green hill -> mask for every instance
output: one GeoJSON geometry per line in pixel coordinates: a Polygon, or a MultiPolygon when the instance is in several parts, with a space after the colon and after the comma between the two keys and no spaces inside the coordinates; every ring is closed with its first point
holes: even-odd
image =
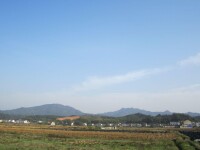
{"type": "Polygon", "coordinates": [[[24,108],[24,107],[16,109],[10,110],[1,111],[3,112],[3,113],[11,115],[18,115],[27,116],[42,115],[46,115],[63,116],[80,115],[81,115],[85,114],[80,111],[74,108],[69,106],[65,106],[60,104],[47,104],[45,105],[38,106],[32,107],[28,107],[24,108]]]}

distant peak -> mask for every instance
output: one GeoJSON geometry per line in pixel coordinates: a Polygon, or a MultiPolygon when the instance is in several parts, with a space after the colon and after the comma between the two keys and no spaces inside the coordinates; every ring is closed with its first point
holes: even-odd
{"type": "Polygon", "coordinates": [[[132,109],[137,109],[135,108],[130,107],[128,108],[121,108],[121,110],[125,110],[132,109]]]}
{"type": "Polygon", "coordinates": [[[56,103],[51,103],[53,104],[43,104],[46,105],[55,105],[64,106],[64,105],[56,103]]]}
{"type": "Polygon", "coordinates": [[[172,113],[168,110],[165,110],[167,111],[163,111],[166,113],[172,113]]]}

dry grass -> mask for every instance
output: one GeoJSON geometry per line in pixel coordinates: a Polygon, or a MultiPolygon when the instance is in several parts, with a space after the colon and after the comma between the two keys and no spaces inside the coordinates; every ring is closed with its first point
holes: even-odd
{"type": "Polygon", "coordinates": [[[20,126],[16,125],[0,125],[0,132],[5,132],[16,133],[21,134],[19,133],[28,134],[45,135],[51,137],[56,137],[65,138],[69,137],[78,138],[93,138],[112,139],[131,139],[150,140],[162,139],[164,140],[166,139],[171,140],[177,138],[177,135],[174,133],[139,133],[117,132],[113,132],[93,131],[68,131],[63,127],[52,128],[48,126],[39,126],[31,125],[27,126],[21,125],[20,126]]]}

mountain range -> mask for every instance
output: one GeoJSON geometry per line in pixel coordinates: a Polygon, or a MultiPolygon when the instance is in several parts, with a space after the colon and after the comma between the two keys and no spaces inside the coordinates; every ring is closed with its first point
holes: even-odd
{"type": "Polygon", "coordinates": [[[20,115],[25,116],[42,115],[46,115],[63,116],[79,115],[83,115],[84,113],[74,108],[69,106],[65,106],[60,104],[46,104],[44,105],[32,107],[24,107],[16,109],[8,110],[1,111],[2,113],[12,115],[20,115]]]}
{"type": "Polygon", "coordinates": [[[159,112],[153,112],[140,109],[136,108],[121,108],[121,109],[116,111],[103,113],[99,115],[114,117],[119,117],[126,116],[132,114],[137,114],[137,113],[146,115],[155,116],[160,114],[161,115],[170,115],[173,113],[169,111],[159,112]]]}
{"type": "MultiPolygon", "coordinates": [[[[74,108],[69,106],[65,106],[60,104],[46,104],[44,105],[32,107],[24,107],[16,109],[8,110],[4,110],[0,111],[1,113],[11,115],[19,115],[26,116],[41,115],[45,115],[64,116],[80,115],[79,116],[85,115],[88,113],[84,113],[74,108]]],[[[121,108],[121,109],[116,111],[103,113],[99,114],[95,114],[97,115],[113,117],[120,117],[129,115],[134,114],[142,114],[151,116],[164,115],[169,115],[173,114],[173,113],[169,111],[159,112],[153,112],[140,109],[136,108],[121,108]]],[[[200,113],[199,113],[187,112],[189,113],[184,113],[193,117],[198,116],[200,116],[200,113]]]]}

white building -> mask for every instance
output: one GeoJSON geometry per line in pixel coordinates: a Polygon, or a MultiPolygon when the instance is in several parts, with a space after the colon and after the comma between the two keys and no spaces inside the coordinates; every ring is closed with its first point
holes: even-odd
{"type": "Polygon", "coordinates": [[[196,122],[196,127],[200,127],[200,122],[196,122]]]}
{"type": "Polygon", "coordinates": [[[38,121],[39,124],[42,124],[44,122],[42,121],[38,121]]]}
{"type": "Polygon", "coordinates": [[[55,126],[56,125],[54,121],[53,123],[52,121],[51,126],[55,126]]]}
{"type": "Polygon", "coordinates": [[[28,120],[24,120],[24,124],[29,124],[30,122],[28,120]]]}
{"type": "Polygon", "coordinates": [[[180,122],[170,122],[170,126],[180,126],[180,122]]]}
{"type": "Polygon", "coordinates": [[[87,123],[83,123],[83,126],[87,126],[87,123]]]}
{"type": "Polygon", "coordinates": [[[137,123],[133,123],[129,126],[134,127],[142,127],[142,124],[137,123]]]}
{"type": "Polygon", "coordinates": [[[113,127],[115,125],[113,123],[109,123],[108,125],[109,127],[113,127]]]}
{"type": "Polygon", "coordinates": [[[101,127],[102,130],[116,130],[118,128],[114,126],[112,127],[101,127]]]}
{"type": "Polygon", "coordinates": [[[193,126],[192,122],[190,120],[186,120],[184,121],[183,122],[183,123],[181,127],[182,128],[192,128],[193,126]]]}
{"type": "Polygon", "coordinates": [[[21,123],[19,124],[24,123],[24,121],[20,119],[15,121],[17,122],[15,123],[21,123]]]}

